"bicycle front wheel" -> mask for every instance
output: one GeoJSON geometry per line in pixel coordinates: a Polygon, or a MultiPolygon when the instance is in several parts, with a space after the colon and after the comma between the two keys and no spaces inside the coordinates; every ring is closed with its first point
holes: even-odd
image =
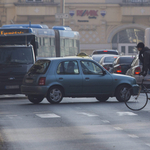
{"type": "Polygon", "coordinates": [[[126,98],[125,103],[128,108],[134,111],[137,111],[143,109],[147,104],[148,100],[148,96],[146,92],[144,92],[144,90],[140,87],[138,92],[137,94],[133,94],[133,90],[134,92],[133,88],[131,88],[127,91],[126,96],[126,98]]]}

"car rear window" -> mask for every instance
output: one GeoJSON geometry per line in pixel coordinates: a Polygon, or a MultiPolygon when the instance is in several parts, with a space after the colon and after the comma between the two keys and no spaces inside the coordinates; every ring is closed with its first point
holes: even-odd
{"type": "Polygon", "coordinates": [[[118,57],[105,57],[104,59],[104,63],[113,63],[116,59],[118,57]]]}
{"type": "Polygon", "coordinates": [[[44,74],[47,70],[50,63],[50,60],[39,60],[35,62],[35,63],[30,69],[28,73],[29,74],[44,74]]]}
{"type": "Polygon", "coordinates": [[[120,57],[118,63],[120,64],[127,63],[131,64],[135,57],[120,57]]]}
{"type": "Polygon", "coordinates": [[[103,50],[99,50],[101,51],[94,51],[93,54],[111,54],[118,55],[118,52],[116,51],[103,50]]]}

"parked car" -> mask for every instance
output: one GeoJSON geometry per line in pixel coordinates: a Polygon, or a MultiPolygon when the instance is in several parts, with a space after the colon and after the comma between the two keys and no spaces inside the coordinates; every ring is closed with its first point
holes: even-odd
{"type": "Polygon", "coordinates": [[[98,63],[99,63],[99,62],[102,58],[102,57],[106,55],[92,55],[91,58],[98,63]]]}
{"type": "Polygon", "coordinates": [[[113,68],[113,64],[115,60],[120,56],[118,55],[107,55],[103,56],[99,62],[99,64],[105,68],[105,69],[109,71],[113,68]]]}
{"type": "Polygon", "coordinates": [[[106,49],[103,49],[99,50],[94,50],[92,54],[92,55],[103,54],[110,54],[119,55],[119,54],[118,50],[106,49]]]}
{"type": "Polygon", "coordinates": [[[101,102],[104,102],[110,98],[108,97],[116,97],[119,102],[124,101],[124,92],[130,87],[138,88],[135,78],[128,76],[124,76],[110,73],[106,70],[100,65],[93,60],[80,57],[64,57],[62,58],[47,58],[36,61],[34,65],[33,65],[25,76],[21,88],[22,93],[28,96],[29,101],[35,104],[40,103],[45,96],[49,102],[53,104],[54,103],[59,103],[65,97],[94,97],[101,102]]]}
{"type": "MultiPolygon", "coordinates": [[[[131,68],[127,70],[126,75],[127,75],[131,76],[135,78],[137,82],[137,84],[140,84],[142,82],[143,76],[140,76],[139,74],[142,70],[142,65],[139,60],[138,58],[131,64],[131,68]]],[[[144,81],[145,86],[148,88],[150,88],[150,81],[146,79],[150,79],[150,71],[148,71],[146,76],[144,77],[146,81],[144,81]]]]}
{"type": "Polygon", "coordinates": [[[131,64],[137,59],[138,59],[138,57],[134,55],[133,56],[125,55],[123,56],[119,56],[115,61],[113,65],[113,69],[109,72],[113,73],[122,74],[126,74],[127,70],[131,68],[131,64]]]}

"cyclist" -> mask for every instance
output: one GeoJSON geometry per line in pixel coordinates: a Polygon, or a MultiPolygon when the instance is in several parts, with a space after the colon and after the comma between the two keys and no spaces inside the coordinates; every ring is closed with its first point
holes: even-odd
{"type": "Polygon", "coordinates": [[[150,49],[147,47],[145,47],[144,43],[140,42],[141,43],[138,43],[136,47],[137,47],[137,49],[139,52],[139,59],[142,64],[142,73],[141,71],[139,75],[141,75],[146,76],[147,74],[148,68],[150,71],[150,49]]]}

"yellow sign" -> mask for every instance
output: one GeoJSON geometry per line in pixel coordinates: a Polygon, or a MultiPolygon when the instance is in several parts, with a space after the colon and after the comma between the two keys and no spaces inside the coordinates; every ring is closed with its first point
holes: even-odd
{"type": "Polygon", "coordinates": [[[24,34],[24,32],[20,31],[10,31],[8,32],[4,31],[0,31],[1,36],[2,35],[6,35],[19,34],[24,34]]]}

